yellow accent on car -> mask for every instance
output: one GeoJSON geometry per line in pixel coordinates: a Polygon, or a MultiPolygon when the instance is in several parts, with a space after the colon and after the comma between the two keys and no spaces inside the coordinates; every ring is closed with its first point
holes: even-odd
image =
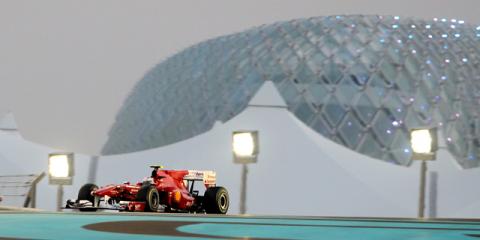
{"type": "Polygon", "coordinates": [[[176,202],[180,202],[181,198],[181,192],[177,191],[174,193],[174,199],[176,202]]]}

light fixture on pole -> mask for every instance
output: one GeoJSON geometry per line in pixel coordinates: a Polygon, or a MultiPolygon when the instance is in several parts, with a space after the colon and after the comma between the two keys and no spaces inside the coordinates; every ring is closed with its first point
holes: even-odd
{"type": "Polygon", "coordinates": [[[412,160],[421,160],[420,179],[419,201],[418,208],[418,218],[424,218],[425,214],[425,188],[426,182],[427,164],[427,160],[436,160],[436,152],[438,149],[437,132],[437,128],[431,128],[429,129],[410,129],[410,139],[411,147],[413,151],[412,156],[412,160]]]}
{"type": "Polygon", "coordinates": [[[240,214],[246,214],[246,204],[247,182],[247,175],[248,171],[247,164],[253,163],[257,163],[257,157],[259,152],[258,131],[234,131],[232,135],[232,146],[234,161],[233,163],[242,164],[242,179],[241,183],[240,206],[240,214]]]}
{"type": "Polygon", "coordinates": [[[48,165],[49,185],[58,185],[57,194],[57,211],[60,211],[62,206],[63,200],[63,185],[72,185],[74,172],[74,157],[73,153],[50,153],[48,159],[48,165]]]}

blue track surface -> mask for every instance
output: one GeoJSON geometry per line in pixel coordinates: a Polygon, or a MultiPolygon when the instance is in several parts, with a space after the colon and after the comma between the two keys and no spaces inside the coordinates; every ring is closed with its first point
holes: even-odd
{"type": "MultiPolygon", "coordinates": [[[[471,235],[480,235],[480,222],[470,221],[424,221],[389,219],[356,219],[340,218],[258,217],[232,217],[197,215],[175,215],[163,214],[141,215],[113,214],[38,213],[0,213],[0,238],[27,239],[164,239],[209,239],[232,238],[271,239],[325,239],[332,240],[336,239],[353,240],[368,239],[372,240],[381,239],[395,240],[416,239],[443,239],[447,240],[474,239],[480,239],[471,235]],[[165,230],[165,234],[156,235],[146,234],[118,233],[86,229],[86,225],[108,223],[115,223],[133,227],[140,221],[152,224],[172,224],[179,227],[172,229],[179,234],[175,236],[166,229],[155,229],[161,231],[165,230]]],[[[121,231],[126,231],[128,227],[122,227],[121,231]]]]}

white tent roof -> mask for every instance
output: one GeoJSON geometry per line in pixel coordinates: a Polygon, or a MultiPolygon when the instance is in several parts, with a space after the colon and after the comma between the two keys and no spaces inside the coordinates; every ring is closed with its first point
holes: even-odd
{"type": "Polygon", "coordinates": [[[0,130],[9,131],[18,131],[18,129],[14,116],[12,112],[9,112],[1,118],[0,119],[0,130]]]}
{"type": "Polygon", "coordinates": [[[249,104],[251,106],[259,105],[264,106],[270,106],[287,107],[287,106],[284,100],[281,96],[274,84],[270,81],[266,81],[253,97],[250,101],[249,104]]]}

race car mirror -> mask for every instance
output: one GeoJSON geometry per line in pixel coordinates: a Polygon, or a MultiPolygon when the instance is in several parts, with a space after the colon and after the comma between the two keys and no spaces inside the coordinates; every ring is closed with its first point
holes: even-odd
{"type": "Polygon", "coordinates": [[[257,163],[257,156],[259,152],[258,135],[258,131],[235,131],[232,135],[232,146],[234,158],[234,163],[244,164],[253,163],[257,163]]]}
{"type": "Polygon", "coordinates": [[[73,161],[74,157],[73,153],[54,153],[50,154],[49,153],[48,166],[49,180],[49,184],[56,185],[72,185],[72,180],[74,172],[73,161]]]}

